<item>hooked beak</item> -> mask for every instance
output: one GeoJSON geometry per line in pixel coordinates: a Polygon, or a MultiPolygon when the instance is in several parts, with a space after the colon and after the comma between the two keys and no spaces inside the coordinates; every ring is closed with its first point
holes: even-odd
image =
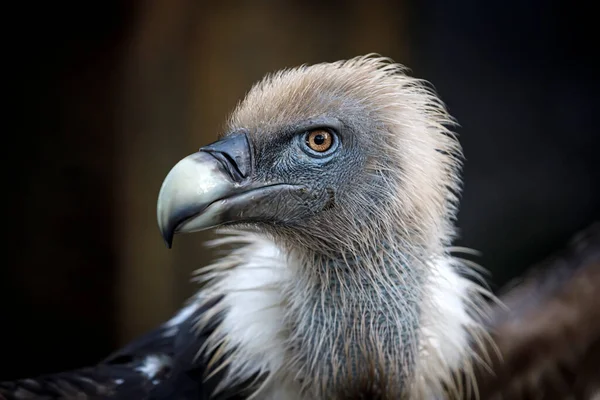
{"type": "Polygon", "coordinates": [[[171,247],[174,234],[199,231],[227,223],[266,220],[273,217],[273,202],[282,200],[279,195],[299,190],[296,186],[274,182],[257,182],[252,179],[253,167],[251,150],[246,133],[232,135],[205,147],[178,162],[167,175],[160,190],[157,203],[157,218],[160,231],[168,247],[171,247]]]}

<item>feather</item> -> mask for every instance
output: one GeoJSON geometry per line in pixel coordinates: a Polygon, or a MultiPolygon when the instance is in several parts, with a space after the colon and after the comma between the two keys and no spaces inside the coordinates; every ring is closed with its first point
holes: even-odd
{"type": "Polygon", "coordinates": [[[480,368],[476,377],[482,399],[518,399],[543,398],[564,398],[591,399],[600,395],[600,312],[600,227],[600,223],[596,222],[576,236],[567,246],[534,267],[524,276],[503,290],[500,295],[501,304],[493,308],[488,328],[497,348],[488,352],[493,355],[489,369],[480,368]]]}
{"type": "Polygon", "coordinates": [[[195,400],[207,399],[232,400],[246,398],[237,396],[244,386],[231,387],[216,397],[210,397],[223,376],[217,374],[211,379],[203,379],[208,372],[199,351],[220,316],[214,316],[211,324],[205,325],[203,332],[195,329],[196,322],[207,310],[215,305],[220,299],[204,302],[204,307],[199,307],[199,303],[193,303],[179,312],[174,318],[154,330],[131,342],[96,365],[92,367],[46,375],[33,378],[0,383],[0,400],[133,400],[158,400],[162,399],[195,400]]]}

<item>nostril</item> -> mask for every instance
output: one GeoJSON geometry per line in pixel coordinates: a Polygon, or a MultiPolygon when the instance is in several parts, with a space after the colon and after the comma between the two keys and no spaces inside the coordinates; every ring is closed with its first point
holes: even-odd
{"type": "Polygon", "coordinates": [[[239,166],[233,158],[229,154],[221,152],[208,150],[208,153],[219,161],[222,166],[228,173],[231,177],[234,182],[240,182],[246,177],[242,171],[241,171],[239,166]]]}
{"type": "Polygon", "coordinates": [[[228,172],[234,182],[239,182],[248,177],[252,167],[251,146],[245,133],[236,133],[228,136],[221,140],[201,148],[200,151],[206,152],[210,154],[219,161],[224,170],[228,172]]]}

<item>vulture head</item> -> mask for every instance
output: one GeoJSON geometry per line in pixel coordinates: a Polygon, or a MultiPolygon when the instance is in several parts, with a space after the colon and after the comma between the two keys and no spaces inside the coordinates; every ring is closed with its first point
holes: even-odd
{"type": "Polygon", "coordinates": [[[472,349],[484,339],[476,317],[483,289],[460,275],[468,269],[449,253],[460,182],[461,148],[450,128],[453,122],[440,100],[423,81],[407,76],[402,66],[376,56],[365,56],[345,61],[319,64],[280,71],[255,84],[233,112],[219,140],[180,160],[166,176],[158,197],[157,216],[161,233],[170,247],[174,235],[218,227],[229,227],[215,244],[239,244],[229,254],[197,272],[205,285],[193,303],[212,305],[197,322],[198,330],[213,326],[205,351],[215,368],[227,371],[223,385],[239,384],[260,376],[253,390],[260,399],[346,398],[359,394],[365,398],[418,398],[461,389],[456,371],[469,372],[472,349]]]}

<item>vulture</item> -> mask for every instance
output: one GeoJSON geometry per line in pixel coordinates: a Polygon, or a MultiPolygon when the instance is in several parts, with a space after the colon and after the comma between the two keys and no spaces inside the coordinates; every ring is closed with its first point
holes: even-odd
{"type": "Polygon", "coordinates": [[[458,233],[455,227],[461,186],[462,151],[446,107],[425,81],[409,76],[404,66],[375,54],[342,61],[301,66],[273,73],[254,85],[233,111],[219,140],[180,160],[165,176],[157,201],[158,228],[169,248],[175,235],[216,228],[219,234],[209,245],[224,247],[224,255],[195,274],[201,289],[170,320],[91,367],[33,378],[0,383],[0,399],[54,399],[227,400],[463,399],[594,398],[599,396],[600,332],[600,227],[594,222],[561,250],[497,296],[486,286],[479,267],[461,257],[453,243],[458,233]]]}

